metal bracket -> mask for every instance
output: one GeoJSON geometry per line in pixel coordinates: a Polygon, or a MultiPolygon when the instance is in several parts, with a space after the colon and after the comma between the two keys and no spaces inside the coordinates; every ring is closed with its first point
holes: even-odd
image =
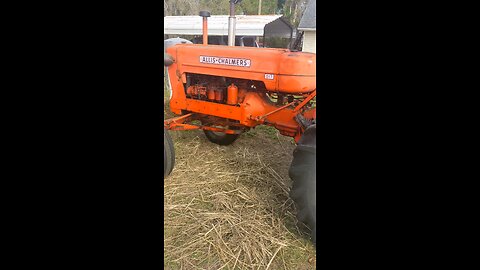
{"type": "Polygon", "coordinates": [[[309,126],[313,124],[313,122],[307,119],[300,114],[298,114],[295,116],[295,120],[301,125],[303,129],[305,129],[309,126]]]}

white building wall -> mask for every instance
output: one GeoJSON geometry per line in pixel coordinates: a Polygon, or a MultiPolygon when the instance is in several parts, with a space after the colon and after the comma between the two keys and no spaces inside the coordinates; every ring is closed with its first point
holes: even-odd
{"type": "Polygon", "coordinates": [[[302,51],[316,53],[316,31],[305,31],[304,34],[303,38],[303,42],[302,51]]]}

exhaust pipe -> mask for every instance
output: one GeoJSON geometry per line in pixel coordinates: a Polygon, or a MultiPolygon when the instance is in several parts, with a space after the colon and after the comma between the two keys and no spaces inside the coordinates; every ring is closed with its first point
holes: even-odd
{"type": "Polygon", "coordinates": [[[235,4],[241,2],[237,0],[230,0],[230,13],[228,25],[228,46],[235,46],[235,26],[236,22],[235,11],[235,4]]]}
{"type": "Polygon", "coordinates": [[[210,17],[210,13],[207,11],[200,11],[199,15],[203,18],[203,26],[202,30],[203,36],[203,45],[208,45],[208,27],[207,18],[210,17]]]}

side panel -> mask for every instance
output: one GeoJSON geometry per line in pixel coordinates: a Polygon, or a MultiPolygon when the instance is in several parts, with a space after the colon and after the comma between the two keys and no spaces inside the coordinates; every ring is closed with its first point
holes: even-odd
{"type": "Polygon", "coordinates": [[[291,93],[307,93],[315,90],[316,78],[316,68],[315,55],[310,53],[292,52],[285,49],[268,49],[241,47],[235,47],[208,45],[209,46],[182,44],[167,49],[168,53],[174,56],[178,68],[177,76],[186,73],[192,73],[252,80],[263,81],[267,90],[291,93]]]}

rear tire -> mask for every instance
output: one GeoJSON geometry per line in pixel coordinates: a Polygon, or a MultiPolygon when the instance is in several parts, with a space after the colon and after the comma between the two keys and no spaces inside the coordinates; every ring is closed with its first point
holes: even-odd
{"type": "Polygon", "coordinates": [[[173,144],[173,142],[170,135],[166,129],[164,127],[164,139],[163,137],[164,145],[164,178],[168,176],[172,171],[175,163],[175,152],[173,144]]]}
{"type": "Polygon", "coordinates": [[[316,125],[311,125],[305,132],[299,141],[297,146],[293,153],[293,159],[289,171],[289,175],[293,182],[290,194],[291,199],[294,201],[297,207],[297,216],[298,220],[308,226],[312,231],[312,239],[314,244],[316,244],[316,125]]]}

